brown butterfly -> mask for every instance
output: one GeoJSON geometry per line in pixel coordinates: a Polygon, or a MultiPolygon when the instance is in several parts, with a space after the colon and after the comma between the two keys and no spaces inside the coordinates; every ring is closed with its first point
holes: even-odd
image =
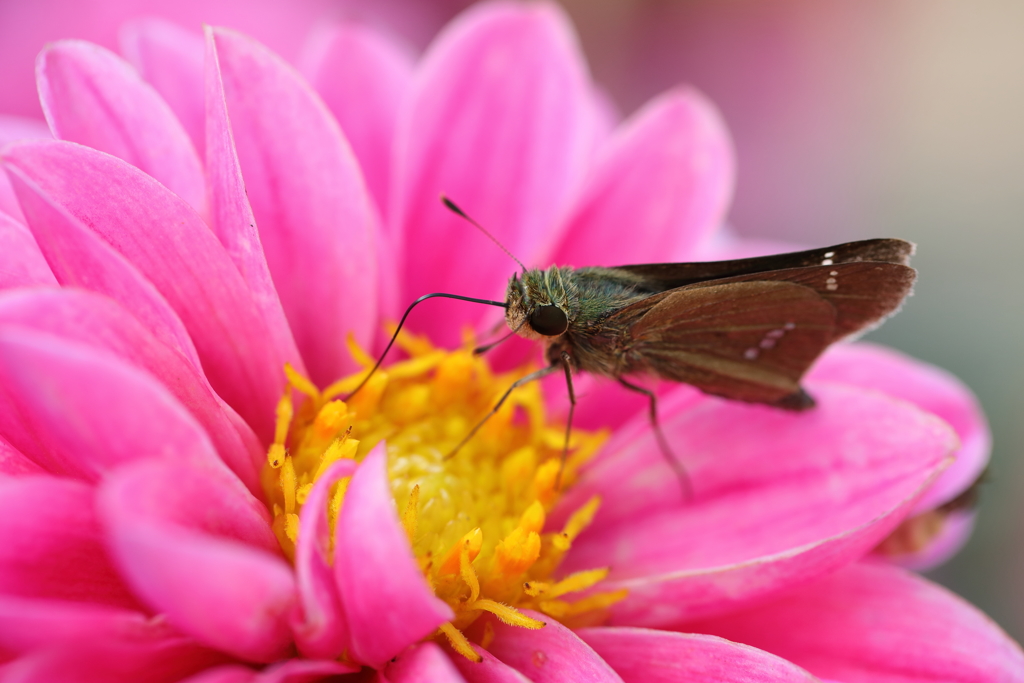
{"type": "MultiPolygon", "coordinates": [[[[663,454],[676,470],[689,497],[689,481],[658,426],[655,393],[630,382],[626,377],[645,375],[692,385],[705,392],[734,400],[761,403],[792,410],[810,409],[815,403],[799,383],[816,358],[833,342],[875,326],[897,310],[912,288],[916,273],[908,264],[914,245],[898,239],[873,239],[800,252],[728,261],[575,268],[564,266],[523,270],[510,278],[504,303],[440,293],[423,296],[409,307],[399,325],[399,329],[414,306],[428,298],[445,297],[505,307],[507,325],[515,334],[544,343],[547,366],[518,380],[455,450],[471,438],[517,386],[560,370],[565,373],[571,400],[565,441],[567,445],[575,402],[571,375],[580,370],[615,379],[625,387],[648,396],[652,422],[663,454]]],[[[445,205],[490,235],[446,198],[445,205]]]]}

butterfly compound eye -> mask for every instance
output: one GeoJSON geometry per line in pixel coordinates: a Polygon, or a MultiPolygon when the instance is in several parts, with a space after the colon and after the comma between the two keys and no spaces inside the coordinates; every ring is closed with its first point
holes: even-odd
{"type": "Polygon", "coordinates": [[[545,336],[556,336],[560,335],[566,331],[568,326],[568,322],[566,314],[561,309],[554,305],[543,305],[534,309],[530,317],[530,326],[538,333],[545,336]]]}

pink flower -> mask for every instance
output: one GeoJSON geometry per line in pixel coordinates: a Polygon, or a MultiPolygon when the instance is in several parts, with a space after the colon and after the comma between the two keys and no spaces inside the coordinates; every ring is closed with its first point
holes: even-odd
{"type": "MultiPolygon", "coordinates": [[[[584,423],[616,430],[590,462],[601,435],[580,432],[564,495],[556,489],[558,431],[547,424],[535,386],[517,400],[529,419],[501,414],[455,458],[443,456],[505,379],[466,353],[442,353],[421,338],[403,340],[409,355],[345,405],[330,399],[353,385],[361,349],[379,346],[380,325],[414,297],[434,290],[495,297],[511,265],[498,249],[437,206],[439,191],[455,198],[524,261],[601,264],[684,259],[707,246],[732,193],[732,157],[726,132],[712,106],[689,89],[671,90],[619,127],[591,84],[565,18],[550,5],[492,4],[476,7],[448,26],[417,65],[383,38],[357,26],[340,26],[309,54],[304,78],[259,44],[232,31],[209,29],[204,42],[158,22],[137,25],[130,52],[137,71],[101,48],[82,42],[60,42],[42,52],[36,77],[54,140],[30,140],[4,148],[0,208],[0,497],[8,512],[0,521],[0,652],[3,680],[312,681],[374,668],[380,681],[829,680],[1024,680],[1024,659],[1018,646],[968,604],[870,553],[895,530],[949,503],[976,479],[987,457],[987,429],[968,391],[942,372],[872,345],[846,345],[830,350],[807,379],[819,408],[799,415],[707,397],[683,386],[663,393],[661,420],[692,475],[696,498],[685,506],[634,400],[595,385],[581,407],[584,423]]],[[[440,302],[413,318],[413,329],[453,346],[464,326],[486,331],[494,311],[440,302]]],[[[942,516],[914,551],[927,555],[956,541],[942,516]]]]}

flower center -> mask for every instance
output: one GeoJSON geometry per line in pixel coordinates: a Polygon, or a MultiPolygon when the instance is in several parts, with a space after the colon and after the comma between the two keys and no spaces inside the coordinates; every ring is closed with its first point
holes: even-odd
{"type": "MultiPolygon", "coordinates": [[[[274,530],[286,554],[292,558],[299,530],[298,513],[316,479],[340,458],[362,459],[379,441],[386,440],[391,491],[411,545],[429,587],[455,612],[455,619],[439,629],[459,653],[478,660],[464,632],[484,613],[492,613],[503,622],[527,628],[540,628],[544,624],[520,612],[521,607],[536,610],[571,626],[600,621],[609,606],[625,596],[624,591],[593,593],[575,601],[566,596],[593,587],[608,574],[604,567],[553,580],[554,573],[576,536],[588,525],[600,503],[596,496],[571,515],[563,529],[545,530],[546,517],[577,472],[605,440],[606,434],[573,430],[569,456],[563,463],[564,427],[548,422],[539,384],[533,382],[517,389],[468,441],[462,442],[514,381],[528,370],[496,374],[484,359],[473,355],[471,343],[455,353],[437,349],[422,339],[404,334],[397,341],[410,358],[376,372],[348,402],[335,398],[350,393],[365,375],[364,371],[341,380],[322,391],[287,366],[288,385],[278,406],[276,433],[262,480],[274,513],[274,530]],[[303,397],[296,409],[295,395],[303,397]]],[[[347,480],[338,483],[327,509],[332,530],[343,501],[347,480]]],[[[490,638],[488,621],[472,634],[485,648],[490,638]]],[[[349,341],[353,356],[366,368],[374,361],[349,341]]]]}

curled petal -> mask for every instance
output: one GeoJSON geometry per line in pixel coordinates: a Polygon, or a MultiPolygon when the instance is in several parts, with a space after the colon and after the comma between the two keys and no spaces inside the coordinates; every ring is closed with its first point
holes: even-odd
{"type": "Polygon", "coordinates": [[[452,662],[436,643],[426,642],[415,645],[403,652],[385,667],[384,675],[389,683],[467,683],[452,662]]]}
{"type": "Polygon", "coordinates": [[[216,395],[203,374],[180,354],[163,344],[112,299],[83,290],[63,288],[59,289],[29,289],[0,294],[0,324],[11,324],[50,334],[114,354],[121,360],[152,375],[189,411],[209,436],[221,458],[254,491],[261,491],[258,479],[258,466],[262,464],[265,454],[248,425],[231,420],[232,411],[216,395]]]}
{"type": "Polygon", "coordinates": [[[883,681],[922,682],[938,680],[965,683],[1024,681],[1024,652],[983,613],[950,592],[915,575],[880,563],[857,563],[811,585],[800,588],[772,602],[727,616],[688,624],[683,628],[718,635],[758,647],[787,659],[824,678],[853,683],[883,681]]]}
{"type": "Polygon", "coordinates": [[[331,542],[327,509],[331,487],[341,478],[350,477],[355,469],[355,461],[341,460],[333,465],[317,479],[307,497],[300,514],[300,526],[294,561],[300,609],[292,615],[292,626],[299,651],[306,657],[330,659],[340,656],[348,642],[349,636],[334,577],[329,550],[331,542]]]}
{"type": "Polygon", "coordinates": [[[55,137],[85,145],[120,158],[150,175],[187,202],[203,216],[206,211],[206,189],[201,162],[186,133],[166,103],[126,62],[102,47],[85,41],[65,40],[47,46],[38,56],[36,70],[42,108],[55,137]]]}
{"type": "Polygon", "coordinates": [[[435,631],[439,625],[454,618],[451,609],[431,592],[420,571],[396,511],[386,472],[386,453],[383,442],[365,458],[349,484],[337,525],[334,564],[336,577],[351,639],[349,654],[356,661],[378,667],[408,646],[435,631]]]}
{"type": "Polygon", "coordinates": [[[801,668],[779,657],[746,645],[731,642],[717,637],[698,634],[686,634],[635,628],[589,628],[577,631],[577,635],[592,648],[628,683],[675,683],[682,680],[691,683],[814,683],[817,679],[801,668]]]}
{"type": "Polygon", "coordinates": [[[129,21],[122,25],[119,36],[122,53],[138,72],[159,94],[174,113],[191,140],[201,159],[205,149],[203,80],[204,44],[201,36],[160,18],[151,17],[129,21]]]}
{"type": "Polygon", "coordinates": [[[23,223],[0,211],[0,289],[37,285],[58,285],[57,281],[45,260],[31,233],[23,223]]]}
{"type": "MultiPolygon", "coordinates": [[[[94,508],[94,489],[82,483],[45,475],[0,479],[0,497],[9,513],[0,517],[0,536],[5,540],[0,546],[0,595],[28,599],[75,602],[83,605],[106,606],[120,611],[139,610],[139,604],[125,587],[104,548],[104,539],[94,508]]],[[[3,642],[10,645],[12,640],[29,635],[12,633],[4,629],[3,642]]]]}
{"type": "Polygon", "coordinates": [[[262,504],[225,476],[181,465],[152,462],[120,469],[100,488],[99,507],[114,558],[133,590],[155,610],[166,614],[169,623],[200,642],[249,661],[273,662],[287,654],[292,644],[287,618],[296,603],[293,573],[282,558],[262,504]]]}
{"type": "Polygon", "coordinates": [[[551,261],[559,264],[606,265],[687,260],[696,245],[720,223],[730,199],[734,181],[733,151],[722,117],[704,97],[689,89],[677,89],[658,97],[622,126],[605,148],[569,220],[565,234],[551,261]],[[643,239],[624,239],[624,225],[643,239]]]}
{"type": "Polygon", "coordinates": [[[517,670],[498,659],[492,654],[478,645],[473,645],[474,650],[482,661],[474,662],[461,655],[453,655],[451,661],[459,671],[468,683],[529,683],[529,679],[517,670]]]}
{"type": "Polygon", "coordinates": [[[146,458],[165,458],[215,469],[224,468],[206,434],[195,420],[159,382],[108,353],[25,328],[2,325],[0,337],[0,433],[14,447],[49,472],[94,481],[124,463],[146,458]]]}
{"type": "Polygon", "coordinates": [[[941,418],[951,425],[960,439],[960,446],[956,453],[956,461],[915,505],[915,513],[931,510],[954,499],[978,480],[988,463],[991,445],[991,435],[983,413],[975,397],[965,385],[949,372],[876,344],[859,342],[854,344],[838,344],[829,349],[810,371],[810,378],[853,385],[881,391],[888,395],[908,401],[941,418]]]}
{"type": "Polygon", "coordinates": [[[668,438],[691,476],[696,497],[683,505],[680,484],[658,450],[644,416],[623,428],[565,504],[571,508],[597,492],[604,504],[591,528],[576,542],[566,560],[565,571],[597,566],[613,567],[606,587],[629,588],[629,596],[613,608],[613,620],[618,624],[652,626],[704,614],[719,613],[821,575],[864,554],[893,530],[919,495],[949,463],[956,437],[945,423],[911,405],[856,388],[821,383],[808,385],[819,406],[801,414],[682,393],[680,413],[671,396],[663,403],[662,422],[668,438]]]}
{"type": "Polygon", "coordinates": [[[323,386],[356,367],[342,341],[350,331],[366,349],[376,333],[378,303],[376,257],[377,221],[356,160],[336,122],[309,86],[282,60],[251,39],[224,29],[210,29],[240,166],[269,267],[299,349],[314,381],[323,386]]]}
{"type": "MultiPolygon", "coordinates": [[[[186,203],[144,173],[114,157],[70,143],[56,141],[18,144],[5,150],[4,161],[10,173],[26,182],[16,187],[24,205],[23,193],[65,210],[88,227],[89,236],[128,261],[158,291],[180,317],[198,351],[204,371],[218,393],[252,425],[259,436],[269,441],[273,427],[273,414],[282,386],[283,350],[276,347],[245,283],[210,229],[186,203]]],[[[58,250],[72,228],[47,220],[47,240],[26,207],[29,224],[59,279],[50,250],[58,250]]],[[[68,254],[68,269],[82,277],[82,255],[68,254]]],[[[111,259],[108,253],[101,267],[108,267],[111,259]]],[[[124,298],[106,291],[121,302],[124,298]]]]}
{"type": "MultiPolygon", "coordinates": [[[[565,16],[552,4],[479,4],[461,15],[440,35],[421,63],[410,98],[400,118],[396,141],[393,232],[404,251],[405,302],[432,291],[494,297],[504,290],[506,276],[516,268],[501,250],[439,204],[439,194],[446,194],[491,232],[506,247],[527,264],[546,252],[557,239],[557,226],[593,152],[594,126],[590,85],[579,49],[565,16]]],[[[479,307],[458,304],[434,307],[438,314],[411,321],[442,343],[457,344],[462,327],[484,319],[479,307]]]]}
{"type": "Polygon", "coordinates": [[[361,167],[368,189],[374,198],[382,215],[387,215],[392,144],[399,107],[411,85],[413,66],[411,55],[380,33],[355,23],[341,23],[322,31],[304,56],[302,71],[308,81],[317,91],[340,125],[361,167]]]}
{"type": "Polygon", "coordinates": [[[487,649],[501,661],[514,668],[535,683],[558,683],[571,680],[575,683],[622,683],[623,679],[593,649],[566,627],[540,614],[525,610],[526,615],[546,622],[545,627],[534,630],[494,623],[495,637],[487,649]]]}
{"type": "Polygon", "coordinates": [[[253,679],[253,683],[311,683],[322,680],[334,681],[336,676],[360,671],[360,666],[336,661],[312,660],[292,658],[270,666],[261,672],[253,679]]]}

